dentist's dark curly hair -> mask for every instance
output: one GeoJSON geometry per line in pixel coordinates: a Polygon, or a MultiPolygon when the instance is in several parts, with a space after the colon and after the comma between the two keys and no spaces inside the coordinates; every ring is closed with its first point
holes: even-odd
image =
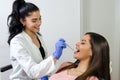
{"type": "Polygon", "coordinates": [[[10,15],[8,16],[7,20],[7,24],[9,28],[9,32],[10,34],[8,40],[8,44],[10,44],[11,39],[15,36],[20,33],[24,30],[24,26],[23,25],[20,21],[20,19],[23,19],[24,20],[27,15],[28,17],[30,12],[39,11],[39,8],[35,5],[31,3],[26,2],[23,0],[15,0],[12,7],[12,11],[10,15]]]}

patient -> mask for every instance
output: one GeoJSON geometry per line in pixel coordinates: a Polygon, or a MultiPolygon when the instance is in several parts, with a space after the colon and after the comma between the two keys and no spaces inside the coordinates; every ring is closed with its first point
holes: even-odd
{"type": "Polygon", "coordinates": [[[65,63],[64,63],[60,69],[52,76],[51,76],[49,80],[110,80],[110,76],[109,63],[109,46],[107,40],[102,36],[96,33],[90,32],[89,32],[85,34],[83,38],[82,38],[80,42],[76,43],[76,47],[77,51],[73,53],[75,54],[73,55],[76,60],[74,63],[69,63],[71,62],[65,63]]]}

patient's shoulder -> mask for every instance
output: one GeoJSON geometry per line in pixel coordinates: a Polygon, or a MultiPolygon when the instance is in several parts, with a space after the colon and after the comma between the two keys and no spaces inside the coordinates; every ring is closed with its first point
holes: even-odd
{"type": "Polygon", "coordinates": [[[58,70],[62,69],[63,68],[72,64],[74,63],[71,62],[65,62],[61,64],[58,70]]]}
{"type": "Polygon", "coordinates": [[[70,62],[65,62],[63,63],[62,63],[60,67],[65,67],[70,65],[74,63],[70,62]]]}

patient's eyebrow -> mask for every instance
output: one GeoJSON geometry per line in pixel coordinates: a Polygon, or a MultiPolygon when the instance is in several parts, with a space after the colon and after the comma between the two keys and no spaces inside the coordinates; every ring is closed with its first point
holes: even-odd
{"type": "Polygon", "coordinates": [[[81,41],[85,42],[87,41],[83,39],[81,41]]]}

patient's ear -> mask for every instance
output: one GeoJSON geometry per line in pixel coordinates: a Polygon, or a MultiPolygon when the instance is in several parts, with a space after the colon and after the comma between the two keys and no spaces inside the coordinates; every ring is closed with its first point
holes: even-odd
{"type": "Polygon", "coordinates": [[[72,64],[74,63],[72,62],[65,62],[61,64],[57,71],[58,71],[63,68],[72,64]]]}

